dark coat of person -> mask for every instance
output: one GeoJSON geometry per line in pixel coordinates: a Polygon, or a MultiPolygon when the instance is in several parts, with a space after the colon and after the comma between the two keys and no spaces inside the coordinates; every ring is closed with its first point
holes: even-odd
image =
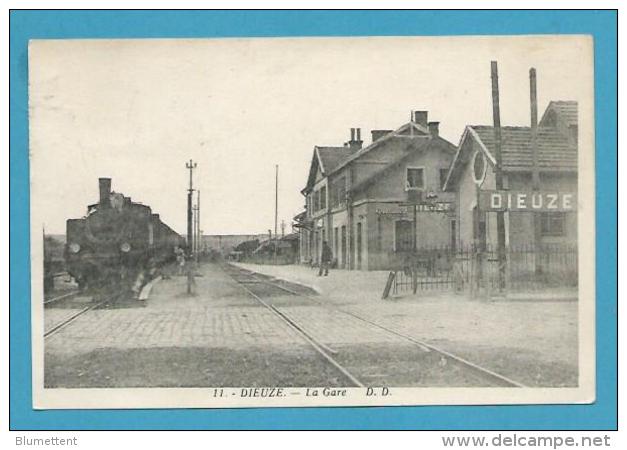
{"type": "Polygon", "coordinates": [[[325,243],[322,248],[321,261],[330,263],[333,259],[333,255],[332,250],[329,245],[325,243]]]}

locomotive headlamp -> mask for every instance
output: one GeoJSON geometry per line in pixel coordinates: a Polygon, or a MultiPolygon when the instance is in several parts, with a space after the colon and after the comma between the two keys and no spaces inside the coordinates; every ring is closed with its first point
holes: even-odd
{"type": "Polygon", "coordinates": [[[127,242],[123,243],[122,243],[120,247],[120,250],[125,253],[129,252],[131,249],[131,245],[127,242]]]}
{"type": "Polygon", "coordinates": [[[79,252],[81,247],[80,246],[78,243],[71,243],[69,246],[69,248],[70,252],[74,253],[78,253],[79,252]]]}

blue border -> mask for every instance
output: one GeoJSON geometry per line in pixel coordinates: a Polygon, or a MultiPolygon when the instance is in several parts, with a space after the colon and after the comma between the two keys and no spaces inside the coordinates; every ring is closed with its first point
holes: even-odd
{"type": "Polygon", "coordinates": [[[617,422],[617,142],[617,12],[611,11],[294,11],[12,11],[10,15],[10,239],[11,243],[10,266],[10,349],[10,427],[15,430],[34,429],[121,429],[437,429],[444,430],[467,429],[616,429],[617,422]],[[50,411],[32,411],[30,335],[28,109],[27,84],[27,43],[32,38],[101,38],[310,36],[528,34],[546,34],[552,33],[593,34],[595,48],[597,223],[597,399],[594,405],[542,406],[356,408],[208,410],[50,411]]]}

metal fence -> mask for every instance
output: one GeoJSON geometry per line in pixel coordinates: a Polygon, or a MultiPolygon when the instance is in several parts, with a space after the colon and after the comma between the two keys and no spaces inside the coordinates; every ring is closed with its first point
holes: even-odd
{"type": "Polygon", "coordinates": [[[532,245],[527,246],[511,246],[507,248],[501,258],[495,248],[489,246],[483,250],[470,246],[453,248],[445,246],[422,247],[415,251],[394,253],[390,259],[393,263],[394,281],[392,287],[394,293],[414,291],[468,291],[472,293],[484,290],[490,292],[505,290],[511,291],[524,290],[541,290],[549,288],[576,288],[578,281],[578,254],[576,246],[566,245],[545,245],[538,249],[532,245]]]}

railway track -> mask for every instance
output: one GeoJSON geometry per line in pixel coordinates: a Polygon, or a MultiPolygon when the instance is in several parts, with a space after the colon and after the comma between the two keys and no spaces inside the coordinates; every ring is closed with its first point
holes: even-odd
{"type": "MultiPolygon", "coordinates": [[[[44,339],[47,339],[72,323],[81,316],[88,312],[108,303],[112,301],[118,297],[121,293],[117,292],[116,293],[105,296],[102,300],[94,302],[72,314],[52,326],[48,329],[44,331],[44,339]]],[[[51,299],[50,302],[60,300],[63,298],[69,298],[69,294],[57,297],[56,299],[51,299]]],[[[78,293],[71,293],[73,297],[78,293]]],[[[45,305],[47,302],[44,302],[45,305]]]]}
{"type": "Polygon", "coordinates": [[[63,300],[66,300],[74,297],[78,295],[79,291],[77,290],[78,291],[73,291],[62,295],[44,300],[44,305],[49,305],[53,303],[57,303],[63,300]]]}
{"type": "Polygon", "coordinates": [[[346,369],[335,356],[337,352],[314,338],[303,325],[297,322],[286,313],[270,303],[264,300],[245,285],[245,281],[263,284],[276,288],[290,295],[305,299],[323,308],[349,316],[372,327],[394,336],[403,342],[411,344],[421,351],[437,355],[448,364],[455,366],[468,373],[474,378],[496,387],[514,387],[521,388],[526,386],[505,376],[431,344],[380,324],[353,312],[331,305],[305,293],[299,292],[271,281],[255,272],[240,268],[227,263],[224,269],[239,285],[253,297],[298,332],[328,361],[344,374],[356,386],[361,387],[365,384],[346,369]]]}
{"type": "Polygon", "coordinates": [[[329,363],[333,366],[355,387],[366,387],[363,383],[345,367],[336,360],[333,355],[337,352],[315,339],[304,327],[278,308],[264,300],[245,285],[242,280],[235,277],[228,268],[235,268],[228,264],[224,269],[226,273],[230,275],[245,292],[270,311],[299,335],[303,339],[313,347],[315,351],[319,354],[329,363]]]}

